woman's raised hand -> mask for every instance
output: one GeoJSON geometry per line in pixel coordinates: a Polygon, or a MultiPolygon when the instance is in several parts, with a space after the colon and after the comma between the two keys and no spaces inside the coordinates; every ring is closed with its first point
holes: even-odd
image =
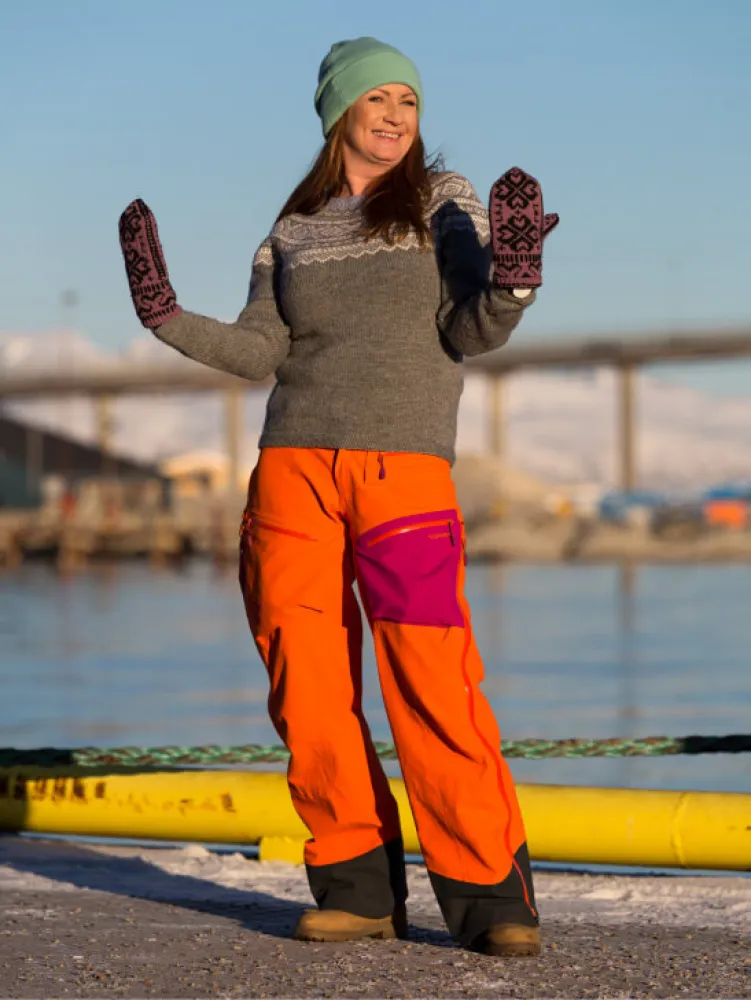
{"type": "Polygon", "coordinates": [[[491,188],[489,211],[493,261],[493,282],[498,287],[512,289],[536,288],[542,284],[542,257],[543,241],[559,222],[559,217],[555,212],[544,216],[542,193],[539,181],[515,166],[505,173],[491,188]]]}
{"type": "Polygon", "coordinates": [[[175,292],[170,282],[154,215],[142,199],[135,199],[123,212],[119,221],[119,237],[132,299],[138,319],[147,328],[154,329],[180,314],[183,309],[177,304],[175,292]]]}

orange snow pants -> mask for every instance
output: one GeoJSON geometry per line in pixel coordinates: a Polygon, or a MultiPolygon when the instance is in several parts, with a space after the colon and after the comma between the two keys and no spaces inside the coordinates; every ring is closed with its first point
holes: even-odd
{"type": "Polygon", "coordinates": [[[276,730],[290,751],[288,778],[294,806],[310,832],[305,858],[311,889],[319,906],[376,918],[390,913],[408,895],[397,806],[374,748],[362,708],[362,620],[354,589],[355,582],[373,634],[379,675],[386,710],[428,871],[449,931],[466,945],[494,923],[537,924],[525,833],[511,774],[500,752],[500,735],[492,710],[479,687],[484,675],[464,595],[464,535],[448,461],[427,455],[319,449],[265,448],[251,477],[242,532],[240,578],[250,628],[270,678],[269,712],[276,730]]]}

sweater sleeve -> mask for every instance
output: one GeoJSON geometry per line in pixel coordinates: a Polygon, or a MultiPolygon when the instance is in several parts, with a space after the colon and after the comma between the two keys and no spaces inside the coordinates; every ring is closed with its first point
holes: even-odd
{"type": "Polygon", "coordinates": [[[186,311],[157,328],[154,332],[158,338],[187,357],[207,366],[236,375],[249,380],[260,381],[273,374],[290,352],[290,330],[282,316],[278,300],[279,262],[268,237],[258,250],[254,258],[247,303],[235,323],[228,323],[186,311]]]}
{"type": "Polygon", "coordinates": [[[492,254],[488,216],[472,185],[460,175],[451,173],[443,176],[436,185],[431,223],[441,275],[441,303],[437,317],[439,330],[452,349],[464,356],[473,356],[491,351],[504,345],[519,322],[525,309],[535,300],[535,292],[523,298],[517,298],[511,291],[495,287],[491,282],[492,254]]]}

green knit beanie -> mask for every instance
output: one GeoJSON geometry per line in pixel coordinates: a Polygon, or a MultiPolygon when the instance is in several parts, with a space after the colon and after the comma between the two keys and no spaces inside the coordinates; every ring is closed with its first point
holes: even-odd
{"type": "Polygon", "coordinates": [[[362,37],[357,39],[339,42],[333,45],[320,66],[314,107],[321,118],[324,136],[328,136],[332,128],[350,106],[369,90],[391,83],[399,83],[409,86],[416,94],[418,115],[422,114],[423,98],[420,77],[415,65],[398,50],[371,37],[362,37]]]}

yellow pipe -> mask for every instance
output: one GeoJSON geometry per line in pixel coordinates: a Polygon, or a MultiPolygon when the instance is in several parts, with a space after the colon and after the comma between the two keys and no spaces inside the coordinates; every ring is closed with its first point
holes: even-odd
{"type": "MultiPolygon", "coordinates": [[[[293,809],[283,773],[228,771],[95,772],[75,768],[51,769],[26,768],[0,769],[0,830],[111,837],[223,843],[260,844],[262,857],[300,861],[307,830],[293,809]]],[[[546,861],[738,870],[751,870],[751,794],[623,789],[529,784],[517,786],[533,860],[546,861]]],[[[407,853],[421,853],[403,782],[395,779],[390,782],[399,805],[407,853]]]]}

